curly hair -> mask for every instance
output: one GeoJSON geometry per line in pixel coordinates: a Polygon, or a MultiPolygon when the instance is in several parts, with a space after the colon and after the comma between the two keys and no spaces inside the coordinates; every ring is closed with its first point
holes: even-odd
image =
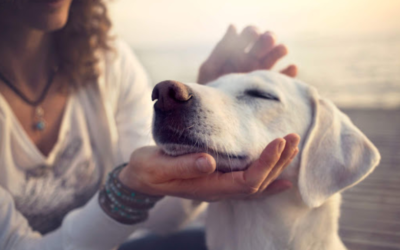
{"type": "Polygon", "coordinates": [[[69,78],[70,84],[74,89],[84,86],[97,80],[100,73],[97,66],[99,58],[96,55],[98,50],[111,50],[109,43],[109,31],[111,27],[111,22],[108,16],[107,8],[104,0],[73,0],[71,6],[67,24],[60,30],[55,32],[55,41],[57,54],[59,58],[59,69],[69,78]]]}

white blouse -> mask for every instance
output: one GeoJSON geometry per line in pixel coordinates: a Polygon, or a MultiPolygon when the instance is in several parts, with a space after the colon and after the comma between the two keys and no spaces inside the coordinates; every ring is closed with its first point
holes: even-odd
{"type": "Polygon", "coordinates": [[[102,74],[98,82],[80,90],[69,97],[60,130],[58,140],[47,158],[41,154],[20,125],[4,98],[0,94],[0,250],[14,249],[72,249],[76,250],[91,249],[110,249],[124,241],[137,228],[150,228],[159,231],[169,231],[177,228],[193,210],[188,202],[175,198],[164,199],[150,212],[150,220],[144,223],[130,226],[121,224],[108,217],[98,205],[97,192],[104,180],[105,175],[116,166],[129,160],[130,154],[138,147],[153,144],[151,137],[151,119],[152,114],[151,87],[145,72],[126,44],[120,41],[115,41],[116,52],[110,52],[101,56],[101,64],[102,74]]]}

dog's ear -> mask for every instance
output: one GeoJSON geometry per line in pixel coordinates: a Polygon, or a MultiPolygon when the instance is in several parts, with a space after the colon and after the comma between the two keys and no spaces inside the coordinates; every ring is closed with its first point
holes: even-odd
{"type": "Polygon", "coordinates": [[[318,207],[332,195],[356,184],[368,175],[378,164],[380,160],[380,155],[378,151],[375,147],[358,128],[355,127],[348,117],[344,114],[332,103],[328,100],[320,98],[316,90],[310,89],[310,97],[312,105],[312,123],[305,140],[301,156],[299,175],[299,188],[303,201],[310,207],[318,207]]]}

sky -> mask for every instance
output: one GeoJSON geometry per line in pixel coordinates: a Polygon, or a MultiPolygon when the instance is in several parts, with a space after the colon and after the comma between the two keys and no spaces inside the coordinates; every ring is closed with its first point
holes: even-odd
{"type": "Polygon", "coordinates": [[[173,46],[215,43],[223,34],[229,24],[233,24],[240,29],[248,25],[256,25],[262,30],[273,30],[280,38],[344,36],[361,35],[375,36],[388,35],[400,35],[400,0],[264,0],[130,0],[113,0],[109,5],[114,26],[114,32],[136,47],[173,46]]]}

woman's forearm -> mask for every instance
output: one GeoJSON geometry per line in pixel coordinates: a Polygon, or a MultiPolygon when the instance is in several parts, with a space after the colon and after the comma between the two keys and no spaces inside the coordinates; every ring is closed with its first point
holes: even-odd
{"type": "Polygon", "coordinates": [[[0,249],[5,250],[24,250],[28,249],[33,250],[41,250],[45,249],[52,250],[65,250],[69,249],[80,250],[109,250],[123,242],[133,231],[141,226],[139,225],[125,225],[118,222],[109,217],[100,207],[98,203],[98,193],[83,207],[69,213],[64,220],[61,227],[53,232],[45,235],[41,235],[30,228],[25,218],[16,209],[11,195],[1,187],[0,189],[0,249]]]}

